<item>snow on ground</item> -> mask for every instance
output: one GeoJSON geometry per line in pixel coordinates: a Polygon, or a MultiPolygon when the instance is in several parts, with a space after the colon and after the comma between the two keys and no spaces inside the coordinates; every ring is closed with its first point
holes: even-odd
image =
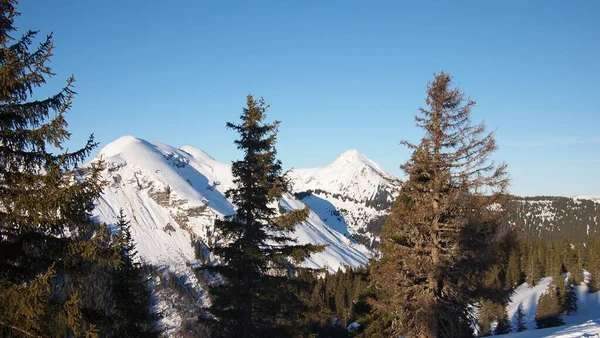
{"type": "Polygon", "coordinates": [[[586,285],[582,284],[575,288],[578,299],[578,311],[570,316],[564,315],[563,318],[565,325],[557,327],[536,330],[535,315],[538,297],[545,291],[552,281],[552,277],[544,277],[536,286],[530,287],[526,282],[517,288],[507,308],[508,315],[513,319],[513,329],[515,326],[516,312],[520,303],[526,316],[527,330],[523,332],[503,335],[503,337],[531,338],[552,337],[570,338],[589,337],[595,337],[600,338],[600,292],[590,294],[586,285]]]}

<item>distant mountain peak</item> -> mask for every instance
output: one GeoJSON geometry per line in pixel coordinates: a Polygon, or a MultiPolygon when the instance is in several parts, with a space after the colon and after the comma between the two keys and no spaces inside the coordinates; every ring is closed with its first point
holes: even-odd
{"type": "Polygon", "coordinates": [[[101,156],[108,157],[120,154],[126,149],[144,142],[146,142],[131,135],[126,135],[119,138],[114,141],[109,143],[100,150],[98,157],[101,156]]]}
{"type": "Polygon", "coordinates": [[[350,149],[340,154],[333,163],[342,163],[351,162],[364,161],[366,158],[363,154],[356,149],[350,149]]]}
{"type": "Polygon", "coordinates": [[[328,166],[330,168],[338,168],[348,170],[360,170],[360,167],[364,166],[368,167],[376,173],[388,177],[392,176],[388,173],[375,162],[366,156],[356,149],[350,149],[341,154],[337,158],[333,163],[328,166]]]}

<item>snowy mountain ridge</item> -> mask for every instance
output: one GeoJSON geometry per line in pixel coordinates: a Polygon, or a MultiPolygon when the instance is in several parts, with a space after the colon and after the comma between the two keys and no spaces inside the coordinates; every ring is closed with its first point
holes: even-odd
{"type": "MultiPolygon", "coordinates": [[[[214,227],[215,218],[234,213],[234,207],[224,196],[224,192],[233,186],[233,178],[230,165],[219,162],[202,150],[189,145],[177,148],[158,142],[150,142],[130,136],[124,136],[105,146],[92,161],[104,160],[105,166],[101,176],[108,183],[98,201],[93,213],[95,220],[111,225],[115,224],[121,208],[131,224],[131,232],[141,259],[158,269],[155,291],[158,301],[158,309],[166,314],[160,323],[168,335],[176,335],[182,324],[197,317],[196,309],[207,302],[205,287],[210,281],[207,276],[194,271],[196,266],[213,262],[217,259],[211,256],[209,248],[222,239],[214,227]]],[[[329,227],[318,214],[311,211],[306,221],[298,225],[291,237],[296,238],[299,243],[326,244],[324,252],[314,254],[302,264],[307,267],[324,268],[332,272],[342,268],[366,265],[373,253],[364,246],[357,243],[347,235],[329,227]]],[[[279,213],[304,208],[305,204],[290,194],[286,194],[278,202],[279,213]]]]}
{"type": "MultiPolygon", "coordinates": [[[[107,164],[102,176],[110,183],[105,189],[94,212],[97,220],[110,224],[115,223],[119,208],[123,208],[132,225],[132,232],[141,256],[151,264],[168,266],[183,273],[189,264],[196,260],[194,249],[191,245],[192,239],[203,242],[208,246],[218,239],[213,226],[215,218],[234,213],[234,207],[222,194],[233,185],[230,165],[219,162],[201,150],[191,146],[185,146],[178,149],[159,142],[150,142],[126,135],[109,144],[101,150],[95,160],[102,159],[107,164]]],[[[305,265],[317,268],[325,267],[333,271],[344,266],[357,266],[366,264],[370,256],[370,251],[325,225],[316,214],[311,213],[307,222],[301,224],[293,235],[302,243],[329,244],[323,253],[315,254],[305,265]]],[[[283,209],[303,208],[304,204],[287,194],[278,202],[283,209]]]]}
{"type": "Polygon", "coordinates": [[[308,205],[332,228],[349,236],[360,239],[364,245],[374,238],[369,224],[382,223],[384,217],[394,201],[399,185],[398,180],[374,162],[356,150],[352,149],[342,153],[331,165],[316,168],[298,169],[291,171],[290,175],[295,195],[304,203],[308,205]]]}

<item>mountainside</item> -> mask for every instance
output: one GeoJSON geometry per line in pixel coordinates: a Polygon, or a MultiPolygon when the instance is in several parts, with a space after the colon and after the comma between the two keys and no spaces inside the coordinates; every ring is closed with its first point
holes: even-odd
{"type": "Polygon", "coordinates": [[[373,238],[373,233],[379,230],[382,225],[388,210],[392,205],[398,186],[398,181],[377,164],[356,150],[352,149],[343,153],[331,164],[324,167],[305,169],[295,169],[290,174],[295,196],[317,213],[327,225],[348,236],[352,236],[364,244],[369,245],[373,238]]]}
{"type": "Polygon", "coordinates": [[[537,197],[515,197],[510,203],[505,221],[507,226],[516,227],[523,230],[526,236],[532,238],[542,238],[547,241],[561,240],[565,235],[573,242],[585,242],[588,235],[600,235],[600,200],[591,196],[560,197],[552,196],[539,196],[537,197]]]}
{"type": "MultiPolygon", "coordinates": [[[[157,142],[150,142],[127,136],[105,146],[96,157],[106,161],[105,178],[110,183],[104,192],[94,212],[99,220],[110,224],[114,222],[119,208],[123,208],[132,223],[132,231],[141,255],[152,264],[167,265],[176,270],[183,268],[196,260],[194,250],[191,244],[192,239],[202,242],[209,248],[214,241],[220,240],[212,227],[215,218],[234,213],[233,205],[223,196],[224,191],[233,185],[230,166],[217,161],[202,151],[191,146],[185,146],[179,149],[157,142]]],[[[300,225],[294,235],[301,242],[329,245],[325,252],[315,255],[311,261],[304,263],[308,266],[318,268],[325,267],[335,271],[342,265],[357,266],[366,264],[370,252],[324,224],[315,213],[311,213],[307,222],[300,225]]],[[[286,195],[279,202],[280,211],[301,208],[305,205],[290,195],[286,195]]]]}
{"type": "MultiPolygon", "coordinates": [[[[114,225],[121,207],[131,222],[131,231],[141,258],[163,272],[157,282],[175,287],[185,299],[201,304],[205,303],[202,285],[211,281],[202,279],[206,277],[193,271],[194,266],[214,260],[210,253],[210,247],[222,239],[213,227],[215,218],[234,213],[234,207],[224,196],[224,192],[233,185],[230,166],[217,161],[201,150],[190,146],[184,146],[179,149],[157,142],[150,142],[126,135],[104,147],[93,161],[101,159],[107,164],[102,176],[108,183],[94,211],[94,217],[101,222],[114,225]]],[[[334,271],[345,266],[355,267],[367,264],[371,251],[325,224],[316,213],[311,212],[307,221],[300,224],[293,235],[301,243],[328,244],[324,252],[315,254],[302,264],[308,267],[323,268],[334,271]]],[[[166,292],[163,297],[159,294],[159,307],[167,311],[165,327],[180,327],[185,318],[195,318],[195,314],[187,312],[189,308],[172,311],[173,307],[179,306],[182,301],[174,299],[174,292],[166,292]]],[[[304,204],[288,193],[280,199],[278,207],[280,212],[304,208],[304,204]]]]}

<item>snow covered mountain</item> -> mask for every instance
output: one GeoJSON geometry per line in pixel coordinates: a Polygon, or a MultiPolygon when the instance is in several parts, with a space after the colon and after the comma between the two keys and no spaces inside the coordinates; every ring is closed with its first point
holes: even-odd
{"type": "MultiPolygon", "coordinates": [[[[224,196],[224,192],[233,185],[230,165],[219,162],[201,150],[191,146],[184,146],[179,149],[159,142],[151,142],[125,135],[104,147],[92,161],[104,160],[106,167],[103,172],[103,179],[108,182],[94,210],[96,220],[110,225],[115,223],[121,207],[131,224],[131,231],[141,258],[159,271],[155,289],[159,309],[166,312],[162,324],[169,334],[178,335],[177,330],[184,326],[185,320],[193,320],[198,316],[193,311],[206,302],[203,284],[210,282],[205,275],[195,273],[193,267],[216,259],[210,255],[210,247],[220,239],[213,226],[215,218],[234,213],[234,207],[224,196]]],[[[327,244],[325,251],[313,255],[302,264],[309,267],[326,268],[332,272],[347,266],[355,267],[367,264],[372,255],[371,251],[339,231],[328,226],[316,212],[310,212],[307,221],[300,224],[293,235],[301,243],[327,244]]],[[[278,208],[280,212],[304,208],[305,204],[288,193],[280,199],[278,208]]]]}
{"type": "Polygon", "coordinates": [[[380,227],[385,215],[393,203],[395,194],[398,188],[397,179],[383,169],[379,165],[356,150],[352,149],[341,154],[333,163],[324,167],[305,169],[295,169],[290,174],[293,185],[295,196],[317,213],[328,226],[348,236],[352,236],[364,244],[368,244],[373,237],[372,232],[380,227]]]}
{"type": "MultiPolygon", "coordinates": [[[[184,146],[179,149],[157,142],[150,142],[129,136],[125,136],[109,144],[99,152],[95,160],[102,159],[107,163],[103,178],[110,183],[105,189],[94,212],[98,220],[110,224],[115,223],[120,207],[132,222],[132,232],[141,256],[151,264],[169,266],[171,270],[183,272],[196,262],[195,248],[191,245],[193,240],[203,243],[208,249],[217,239],[213,227],[215,217],[232,214],[235,209],[222,193],[233,185],[230,166],[217,161],[201,150],[191,146],[184,146]]],[[[358,266],[367,263],[370,253],[364,246],[355,243],[323,223],[317,214],[311,213],[308,220],[300,225],[294,235],[300,243],[329,244],[323,253],[315,254],[305,265],[318,268],[326,267],[333,271],[343,266],[358,266]]],[[[286,195],[279,202],[281,208],[289,210],[303,208],[304,204],[290,195],[286,195]]]]}

